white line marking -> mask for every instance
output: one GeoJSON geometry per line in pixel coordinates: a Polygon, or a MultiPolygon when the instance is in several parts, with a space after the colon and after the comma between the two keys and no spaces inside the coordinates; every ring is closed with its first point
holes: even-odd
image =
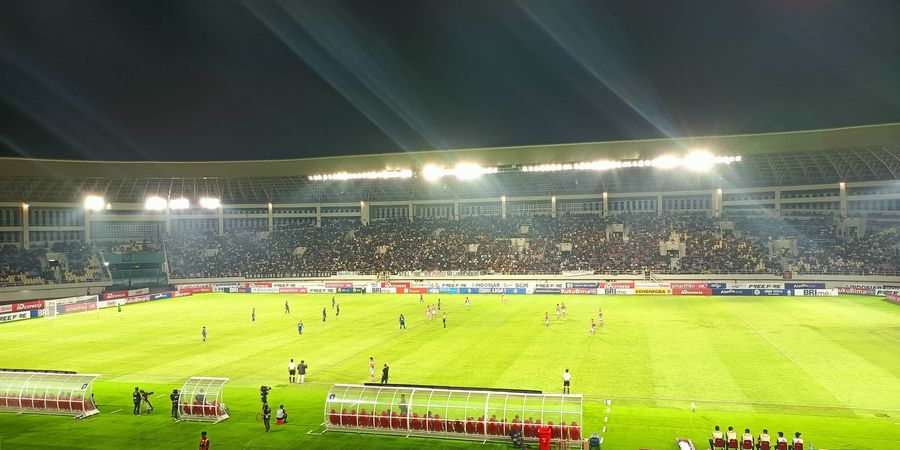
{"type": "Polygon", "coordinates": [[[109,413],[112,414],[113,414],[122,410],[121,408],[119,409],[117,409],[109,413]]]}
{"type": "Polygon", "coordinates": [[[796,407],[816,409],[834,409],[864,411],[887,411],[900,412],[899,408],[888,408],[866,407],[839,405],[822,405],[783,403],[754,402],[727,400],[713,400],[691,399],[672,397],[658,397],[630,396],[603,394],[582,394],[585,399],[597,397],[607,397],[611,396],[619,399],[640,400],[669,401],[706,403],[709,404],[723,404],[744,405],[778,407],[796,407]]]}
{"type": "Polygon", "coordinates": [[[767,337],[745,320],[743,318],[739,318],[743,323],[754,331],[780,352],[789,360],[796,365],[800,366],[800,364],[789,355],[780,347],[767,337]]]}

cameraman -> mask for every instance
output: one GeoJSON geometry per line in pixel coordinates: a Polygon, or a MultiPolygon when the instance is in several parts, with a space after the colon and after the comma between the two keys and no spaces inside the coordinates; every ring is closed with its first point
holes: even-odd
{"type": "Polygon", "coordinates": [[[172,405],[171,415],[173,419],[178,419],[178,407],[179,399],[180,395],[177,389],[173,389],[172,393],[170,394],[170,398],[172,405]]]}
{"type": "Polygon", "coordinates": [[[268,393],[272,388],[264,385],[260,387],[260,395],[261,401],[263,404],[267,403],[267,399],[268,393]]]}
{"type": "Polygon", "coordinates": [[[142,401],[143,402],[147,404],[147,410],[148,414],[152,412],[153,408],[152,404],[150,403],[149,396],[153,394],[153,392],[147,392],[143,390],[140,390],[140,393],[142,401]]]}

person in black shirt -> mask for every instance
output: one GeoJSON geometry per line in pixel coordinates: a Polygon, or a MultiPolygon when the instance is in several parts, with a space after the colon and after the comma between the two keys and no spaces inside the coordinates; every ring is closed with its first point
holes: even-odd
{"type": "Polygon", "coordinates": [[[303,359],[297,367],[298,373],[300,377],[301,384],[305,383],[305,378],[306,372],[308,368],[308,363],[307,365],[303,359]]]}
{"type": "Polygon", "coordinates": [[[387,363],[385,363],[382,371],[382,375],[380,383],[383,384],[387,384],[388,382],[389,371],[389,367],[387,363]]]}
{"type": "Polygon", "coordinates": [[[133,393],[133,399],[134,409],[133,414],[135,415],[140,415],[141,395],[138,387],[135,387],[135,389],[133,393]]]}
{"type": "Polygon", "coordinates": [[[170,398],[172,405],[171,415],[173,419],[178,419],[178,407],[179,399],[180,395],[177,389],[173,389],[172,393],[170,394],[170,398]]]}
{"type": "Polygon", "coordinates": [[[264,402],[262,411],[264,424],[266,432],[267,434],[270,430],[270,426],[271,410],[267,403],[265,403],[264,402]]]}

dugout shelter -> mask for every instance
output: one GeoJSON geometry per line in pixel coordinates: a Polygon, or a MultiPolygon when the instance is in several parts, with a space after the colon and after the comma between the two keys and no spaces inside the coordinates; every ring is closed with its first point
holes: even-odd
{"type": "Polygon", "coordinates": [[[23,371],[0,371],[0,411],[23,413],[63,415],[79,418],[87,417],[99,413],[92,397],[92,383],[101,375],[51,372],[23,371]]]}
{"type": "Polygon", "coordinates": [[[537,441],[537,429],[544,426],[550,427],[553,441],[581,442],[583,396],[567,394],[546,394],[534,391],[509,391],[450,388],[335,384],[329,392],[324,410],[326,430],[364,433],[425,436],[486,441],[508,441],[513,429],[518,429],[526,440],[537,441]]]}
{"type": "Polygon", "coordinates": [[[224,386],[230,378],[200,377],[191,377],[185,382],[180,391],[179,404],[180,420],[217,423],[229,418],[227,407],[223,399],[224,386]]]}

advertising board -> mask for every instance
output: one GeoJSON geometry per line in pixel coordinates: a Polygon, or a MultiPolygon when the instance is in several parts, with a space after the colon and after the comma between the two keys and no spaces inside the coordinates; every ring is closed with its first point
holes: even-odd
{"type": "Polygon", "coordinates": [[[534,294],[561,294],[562,292],[562,288],[558,287],[535,287],[533,291],[534,294]]]}
{"type": "Polygon", "coordinates": [[[670,287],[673,291],[673,293],[676,289],[683,290],[687,290],[708,289],[709,287],[707,283],[693,282],[670,282],[670,287]]]}
{"type": "Polygon", "coordinates": [[[578,288],[573,287],[569,288],[563,288],[561,291],[562,294],[568,294],[589,295],[596,295],[599,289],[595,288],[578,288]]]}
{"type": "Polygon", "coordinates": [[[31,318],[31,311],[22,311],[20,312],[15,312],[3,314],[0,314],[0,323],[7,322],[22,320],[31,318]]]}
{"type": "Polygon", "coordinates": [[[633,290],[635,295],[666,295],[671,294],[671,289],[667,288],[653,287],[637,287],[633,290]]]}
{"type": "Polygon", "coordinates": [[[828,296],[830,297],[839,295],[837,289],[794,289],[793,292],[795,296],[828,296]]]}
{"type": "Polygon", "coordinates": [[[672,295],[686,295],[707,296],[712,295],[712,290],[708,288],[672,288],[672,295]]]}
{"type": "Polygon", "coordinates": [[[900,305],[900,294],[889,292],[885,294],[886,301],[887,300],[896,304],[900,305]]]}

